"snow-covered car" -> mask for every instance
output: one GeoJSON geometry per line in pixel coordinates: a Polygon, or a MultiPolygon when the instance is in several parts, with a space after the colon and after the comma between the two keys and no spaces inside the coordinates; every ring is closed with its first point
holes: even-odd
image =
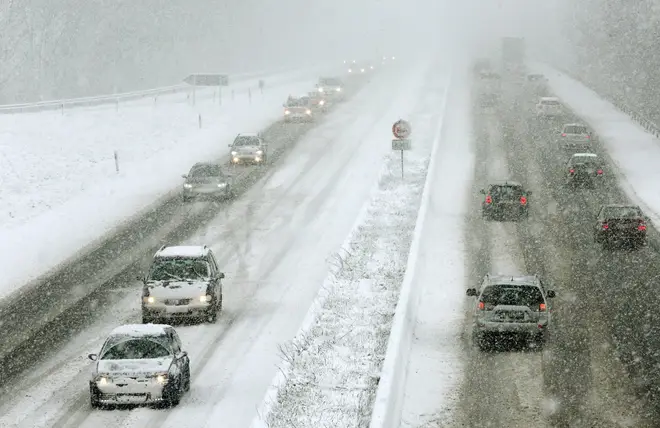
{"type": "Polygon", "coordinates": [[[310,122],[314,121],[314,113],[312,110],[311,98],[307,95],[297,97],[289,96],[287,100],[283,105],[284,109],[284,121],[288,123],[293,121],[302,122],[310,122]]]}
{"type": "Polygon", "coordinates": [[[539,101],[536,105],[536,114],[538,118],[550,118],[559,117],[563,115],[563,110],[562,105],[560,101],[557,97],[541,97],[539,101]]]}
{"type": "Polygon", "coordinates": [[[242,133],[237,135],[232,144],[229,145],[230,151],[230,163],[235,165],[248,163],[255,164],[262,164],[266,162],[267,158],[267,146],[263,137],[257,133],[242,133]]]}
{"type": "Polygon", "coordinates": [[[203,162],[194,164],[188,174],[181,175],[185,180],[183,186],[183,201],[187,202],[195,198],[216,198],[229,199],[234,195],[231,181],[231,175],[225,173],[220,165],[212,163],[203,162]]]}
{"type": "Polygon", "coordinates": [[[318,92],[322,93],[328,99],[339,101],[344,100],[345,86],[341,79],[334,77],[321,77],[318,82],[316,86],[318,92]]]}
{"type": "Polygon", "coordinates": [[[330,101],[326,98],[324,94],[317,91],[313,91],[308,94],[310,98],[311,103],[313,110],[319,111],[324,113],[328,111],[330,105],[330,101]]]}
{"type": "Polygon", "coordinates": [[[570,123],[563,126],[557,138],[557,144],[562,151],[572,153],[576,153],[591,152],[593,148],[592,146],[595,136],[586,125],[575,123],[570,123]]]}
{"type": "Polygon", "coordinates": [[[190,374],[190,362],[187,352],[182,349],[182,343],[175,329],[169,325],[151,324],[146,325],[136,324],[117,327],[111,332],[103,345],[99,354],[90,354],[88,358],[95,362],[89,383],[90,391],[90,405],[95,408],[105,405],[136,404],[164,404],[168,406],[177,406],[183,394],[190,390],[191,379],[190,374]]]}
{"type": "Polygon", "coordinates": [[[142,306],[142,320],[144,324],[163,319],[194,319],[215,322],[222,307],[222,279],[226,276],[219,269],[216,259],[211,249],[207,246],[192,245],[188,246],[164,246],[155,253],[147,276],[143,279],[142,306]]]}

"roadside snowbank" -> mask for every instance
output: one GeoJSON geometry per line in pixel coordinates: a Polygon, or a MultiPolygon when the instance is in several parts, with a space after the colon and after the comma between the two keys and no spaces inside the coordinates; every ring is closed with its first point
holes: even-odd
{"type": "MultiPolygon", "coordinates": [[[[428,77],[421,74],[409,84],[408,97],[391,116],[394,121],[404,113],[411,113],[416,135],[411,152],[406,153],[405,180],[401,179],[399,152],[387,154],[377,187],[370,202],[366,204],[361,217],[339,253],[333,257],[334,269],[327,279],[300,332],[293,341],[280,347],[284,360],[281,374],[267,396],[261,413],[253,423],[253,427],[332,426],[348,427],[368,425],[399,290],[405,271],[407,257],[428,167],[432,130],[438,117],[438,93],[428,91],[428,77]],[[424,91],[427,99],[420,103],[424,91]]],[[[433,70],[435,78],[442,79],[437,70],[433,70]]]]}
{"type": "Polygon", "coordinates": [[[595,130],[614,164],[618,169],[622,188],[631,199],[641,206],[654,224],[656,229],[660,229],[660,193],[657,188],[660,181],[660,139],[648,132],[631,118],[593,91],[574,79],[545,64],[530,64],[532,68],[547,75],[549,88],[569,107],[595,130]]]}
{"type": "Polygon", "coordinates": [[[4,273],[0,282],[0,299],[68,259],[85,246],[101,238],[131,216],[151,206],[155,201],[176,189],[181,182],[181,174],[187,172],[193,162],[221,157],[227,153],[227,145],[236,133],[258,131],[280,118],[282,101],[290,94],[306,91],[313,87],[315,78],[311,76],[296,82],[269,87],[262,96],[253,95],[251,102],[245,94],[220,106],[212,98],[198,99],[195,107],[182,103],[129,107],[115,111],[111,108],[95,108],[62,115],[58,111],[0,117],[0,168],[3,172],[0,184],[0,202],[4,209],[0,221],[0,270],[4,273]],[[115,171],[113,151],[118,152],[119,172],[115,171]],[[199,129],[199,116],[203,125],[199,129]]]}

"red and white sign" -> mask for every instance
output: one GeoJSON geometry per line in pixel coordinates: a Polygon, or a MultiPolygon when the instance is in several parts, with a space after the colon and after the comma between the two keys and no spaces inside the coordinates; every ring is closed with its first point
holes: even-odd
{"type": "Polygon", "coordinates": [[[401,119],[393,124],[392,129],[393,134],[396,138],[401,139],[406,139],[410,136],[412,131],[410,123],[402,119],[401,119]]]}

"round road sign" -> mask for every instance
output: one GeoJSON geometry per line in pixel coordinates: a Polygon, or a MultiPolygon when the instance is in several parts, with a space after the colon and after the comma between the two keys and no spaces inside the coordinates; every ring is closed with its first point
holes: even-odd
{"type": "Polygon", "coordinates": [[[412,131],[410,123],[402,119],[401,119],[393,124],[392,129],[393,134],[396,138],[401,139],[405,139],[410,136],[412,131]]]}

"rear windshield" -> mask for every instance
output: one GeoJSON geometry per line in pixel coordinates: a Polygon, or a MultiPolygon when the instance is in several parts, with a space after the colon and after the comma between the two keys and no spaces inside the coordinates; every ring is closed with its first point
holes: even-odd
{"type": "Polygon", "coordinates": [[[600,160],[596,157],[578,156],[571,158],[571,165],[579,165],[596,166],[600,165],[600,160]]]}
{"type": "Polygon", "coordinates": [[[224,176],[222,169],[219,165],[212,165],[202,165],[194,166],[191,170],[189,174],[190,177],[220,177],[224,176]]]}
{"type": "Polygon", "coordinates": [[[503,185],[501,186],[491,186],[489,194],[494,200],[501,199],[515,199],[520,198],[523,194],[522,189],[517,186],[511,186],[503,185]]]}
{"type": "Polygon", "coordinates": [[[234,140],[233,146],[237,147],[240,146],[258,146],[260,143],[258,138],[256,137],[239,137],[234,140]]]}
{"type": "Polygon", "coordinates": [[[323,78],[319,80],[320,85],[331,86],[340,86],[343,84],[342,83],[339,79],[335,78],[323,78]]]}
{"type": "Polygon", "coordinates": [[[587,127],[583,126],[567,126],[564,128],[564,132],[570,134],[588,134],[588,130],[587,127]]]}
{"type": "Polygon", "coordinates": [[[485,305],[486,309],[501,305],[526,306],[530,308],[534,308],[545,302],[540,288],[536,286],[507,284],[497,284],[486,287],[483,291],[480,299],[485,305]]]}
{"type": "Polygon", "coordinates": [[[638,207],[630,206],[623,207],[608,207],[604,208],[603,215],[607,218],[637,218],[642,217],[642,212],[638,207]]]}
{"type": "Polygon", "coordinates": [[[559,101],[555,100],[541,100],[541,104],[544,105],[560,105],[559,101]]]}

